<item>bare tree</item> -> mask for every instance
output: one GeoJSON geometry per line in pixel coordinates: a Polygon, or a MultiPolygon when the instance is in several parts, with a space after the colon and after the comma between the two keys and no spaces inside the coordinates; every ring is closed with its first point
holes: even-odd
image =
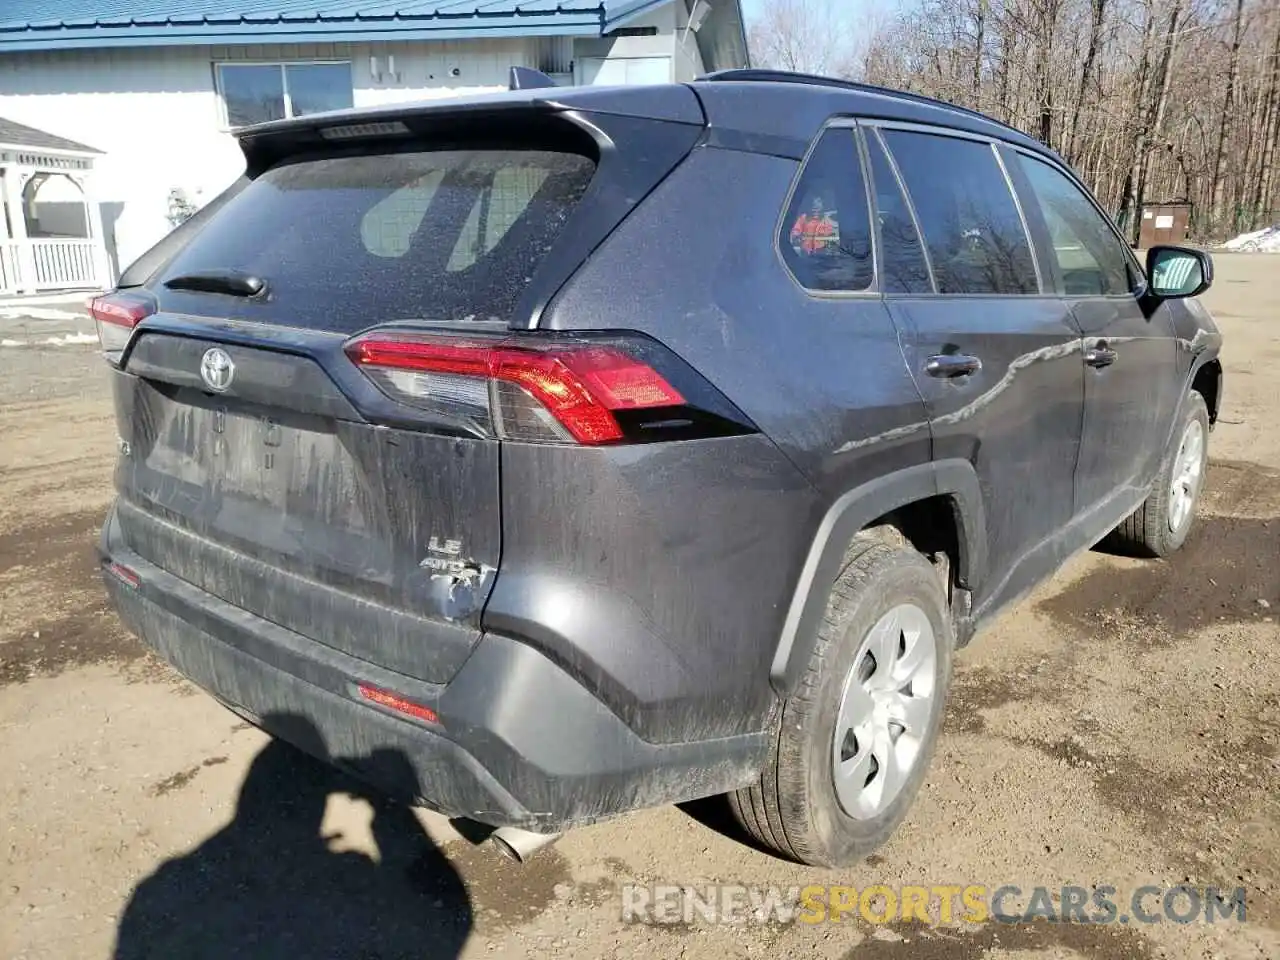
{"type": "Polygon", "coordinates": [[[988,5],[988,0],[977,0],[977,8],[974,16],[975,34],[972,74],[972,95],[975,105],[980,101],[982,93],[982,86],[985,34],[988,5]]]}
{"type": "MultiPolygon", "coordinates": [[[[1153,84],[1154,100],[1150,105],[1148,116],[1143,128],[1145,135],[1144,147],[1139,158],[1140,164],[1136,193],[1139,203],[1146,196],[1154,149],[1161,141],[1167,107],[1172,71],[1173,56],[1182,8],[1183,0],[1173,0],[1165,32],[1162,49],[1153,84]]],[[[1137,240],[1137,229],[1132,239],[1137,240]]]]}
{"type": "Polygon", "coordinates": [[[1280,136],[1280,17],[1276,17],[1266,92],[1264,96],[1260,127],[1262,135],[1260,160],[1251,196],[1250,230],[1259,228],[1264,208],[1268,206],[1275,175],[1276,143],[1280,136]]]}
{"type": "Polygon", "coordinates": [[[1233,37],[1231,45],[1228,75],[1224,102],[1220,117],[1219,136],[1214,160],[1211,201],[1212,218],[1215,225],[1220,222],[1223,212],[1222,208],[1224,180],[1223,173],[1223,164],[1226,152],[1227,136],[1239,70],[1241,40],[1244,17],[1244,0],[1236,0],[1233,37]]]}
{"type": "Polygon", "coordinates": [[[752,60],[757,66],[799,72],[847,77],[857,72],[858,57],[848,20],[841,13],[846,7],[837,0],[767,0],[758,19],[752,23],[748,32],[748,43],[752,60]]]}
{"type": "Polygon", "coordinates": [[[1070,132],[1066,148],[1066,155],[1074,160],[1081,119],[1084,114],[1087,100],[1091,92],[1090,87],[1101,44],[1107,4],[1107,0],[1090,0],[1091,14],[1089,36],[1082,68],[1075,105],[1072,115],[1070,132]]]}
{"type": "Polygon", "coordinates": [[[753,52],[760,64],[853,76],[978,108],[1059,148],[1109,209],[1135,233],[1144,202],[1183,199],[1192,205],[1194,230],[1205,238],[1220,237],[1239,226],[1280,222],[1280,73],[1280,5],[1274,0],[917,0],[853,31],[848,13],[833,0],[767,0],[761,18],[752,25],[753,52]]]}

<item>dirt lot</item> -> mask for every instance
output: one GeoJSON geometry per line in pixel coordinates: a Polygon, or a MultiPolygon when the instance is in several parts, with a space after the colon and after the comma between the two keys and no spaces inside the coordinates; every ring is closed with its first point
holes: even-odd
{"type": "Polygon", "coordinates": [[[250,728],[143,653],[105,607],[92,549],[109,497],[115,438],[103,366],[88,347],[27,345],[0,352],[0,957],[88,958],[120,956],[601,957],[702,957],[1015,958],[1280,957],[1280,431],[1280,256],[1223,256],[1209,301],[1226,335],[1227,390],[1205,499],[1192,541],[1173,563],[1144,563],[1089,553],[1003,619],[961,655],[944,736],[927,785],[904,827],[880,854],[853,870],[829,874],[777,862],[717,832],[716,805],[658,809],[569,835],[525,868],[512,868],[438,819],[390,805],[250,728]],[[786,886],[816,883],[1022,886],[1215,884],[1248,888],[1248,922],[1137,925],[983,924],[932,930],[905,924],[622,924],[623,884],[714,882],[786,886]]]}

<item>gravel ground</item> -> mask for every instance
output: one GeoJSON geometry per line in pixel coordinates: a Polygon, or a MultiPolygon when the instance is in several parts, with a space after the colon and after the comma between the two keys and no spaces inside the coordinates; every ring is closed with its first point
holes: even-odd
{"type": "Polygon", "coordinates": [[[92,547],[109,499],[115,440],[105,369],[91,349],[65,339],[89,325],[67,317],[24,320],[1,306],[0,356],[0,956],[34,958],[126,956],[465,957],[645,957],[1004,958],[1280,958],[1280,642],[1280,397],[1280,273],[1269,256],[1222,255],[1208,301],[1225,333],[1226,396],[1197,527],[1185,550],[1169,563],[1146,563],[1090,552],[1006,615],[960,655],[946,727],[928,782],[904,826],[880,853],[850,871],[819,871],[779,862],[738,843],[715,802],[652,810],[570,834],[522,869],[509,866],[435,816],[394,806],[242,723],[142,651],[105,607],[92,547]],[[1214,885],[1248,890],[1247,922],[1128,924],[869,924],[852,916],[840,923],[623,923],[625,885],[716,882],[786,887],[822,884],[1083,886],[1214,885]]]}

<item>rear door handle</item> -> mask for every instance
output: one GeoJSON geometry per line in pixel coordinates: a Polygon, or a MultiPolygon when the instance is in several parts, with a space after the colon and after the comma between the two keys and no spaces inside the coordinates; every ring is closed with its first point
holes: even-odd
{"type": "Polygon", "coordinates": [[[928,375],[937,378],[948,379],[968,376],[981,370],[981,361],[978,357],[960,354],[946,354],[930,356],[924,369],[928,375]]]}
{"type": "Polygon", "coordinates": [[[1084,354],[1084,362],[1088,365],[1095,368],[1102,368],[1110,366],[1117,360],[1118,356],[1116,351],[1107,346],[1106,341],[1100,341],[1093,346],[1085,349],[1084,354]]]}

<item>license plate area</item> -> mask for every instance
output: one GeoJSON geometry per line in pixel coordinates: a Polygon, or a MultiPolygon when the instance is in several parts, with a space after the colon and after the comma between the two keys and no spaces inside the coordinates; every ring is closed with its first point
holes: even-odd
{"type": "MultiPolygon", "coordinates": [[[[143,467],[151,475],[179,482],[187,513],[207,517],[219,515],[238,504],[264,508],[277,523],[288,520],[310,522],[355,532],[366,529],[371,492],[362,480],[364,471],[340,438],[333,420],[320,416],[263,410],[181,389],[170,396],[157,391],[151,418],[156,430],[140,447],[146,451],[143,467]]],[[[159,492],[163,484],[152,486],[159,492]]]]}

